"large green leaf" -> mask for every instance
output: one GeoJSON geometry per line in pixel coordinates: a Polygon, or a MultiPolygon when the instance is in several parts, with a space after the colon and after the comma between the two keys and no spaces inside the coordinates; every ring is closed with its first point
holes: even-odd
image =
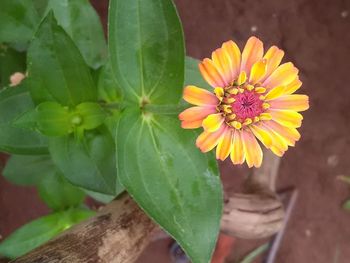
{"type": "Polygon", "coordinates": [[[174,117],[158,116],[152,116],[149,112],[144,115],[137,109],[124,112],[119,123],[116,136],[117,144],[117,161],[118,175],[121,182],[132,196],[148,215],[158,223],[177,240],[191,258],[193,263],[208,263],[215,245],[219,229],[222,207],[222,190],[216,162],[212,156],[201,153],[194,144],[196,132],[182,130],[178,121],[174,117]]]}
{"type": "Polygon", "coordinates": [[[21,128],[14,125],[14,121],[28,111],[34,108],[34,106],[27,89],[24,82],[24,84],[18,87],[5,89],[0,92],[0,151],[10,152],[16,154],[43,154],[47,153],[47,139],[35,131],[34,131],[21,128]]]}
{"type": "Polygon", "coordinates": [[[131,0],[127,1],[121,0],[111,0],[109,12],[109,51],[113,70],[127,100],[131,100],[136,102],[140,102],[140,98],[155,104],[177,103],[181,96],[184,75],[184,48],[182,28],[174,5],[171,0],[131,0]]]}
{"type": "Polygon", "coordinates": [[[80,103],[88,101],[96,101],[97,97],[97,92],[89,70],[82,57],[78,49],[67,34],[58,24],[51,11],[41,24],[32,42],[28,51],[28,66],[31,94],[36,104],[46,101],[56,101],[63,105],[74,106],[80,103]]]}
{"type": "Polygon", "coordinates": [[[25,44],[31,39],[36,28],[40,20],[40,17],[37,12],[33,4],[33,1],[25,0],[0,0],[0,42],[14,43],[18,43],[25,44]]]}
{"type": "Polygon", "coordinates": [[[115,148],[113,138],[105,128],[102,132],[98,131],[88,132],[85,133],[85,137],[80,142],[72,136],[68,136],[50,139],[50,152],[54,162],[64,174],[68,181],[77,186],[83,187],[83,188],[101,193],[114,195],[116,192],[116,182],[117,178],[115,166],[115,148]]]}
{"type": "Polygon", "coordinates": [[[19,228],[0,244],[0,255],[10,258],[15,258],[23,255],[46,242],[77,223],[88,218],[94,214],[92,211],[80,209],[72,209],[62,212],[57,212],[37,219],[19,228]]]}
{"type": "Polygon", "coordinates": [[[120,90],[120,86],[117,82],[112,70],[111,65],[109,60],[100,70],[98,73],[97,81],[98,95],[99,100],[110,103],[113,102],[120,101],[121,97],[120,90]]]}
{"type": "Polygon", "coordinates": [[[67,209],[71,207],[77,207],[82,204],[85,198],[85,193],[80,189],[74,186],[67,181],[58,171],[49,176],[44,177],[38,186],[38,191],[41,198],[51,209],[56,210],[63,210],[67,209]]]}
{"type": "Polygon", "coordinates": [[[0,45],[0,89],[10,84],[10,76],[16,72],[20,72],[24,73],[26,69],[26,67],[25,63],[26,57],[24,52],[18,52],[9,47],[5,45],[0,45]]]}
{"type": "Polygon", "coordinates": [[[10,159],[7,162],[4,170],[3,171],[3,175],[6,179],[15,184],[20,185],[36,185],[40,183],[44,177],[49,177],[53,176],[56,171],[56,169],[49,155],[26,156],[18,155],[12,155],[10,159]]]}
{"type": "Polygon", "coordinates": [[[107,47],[103,32],[103,28],[98,15],[88,0],[50,0],[48,4],[48,10],[52,9],[59,23],[71,37],[80,50],[88,65],[94,68],[101,66],[104,62],[107,54],[107,47]]]}

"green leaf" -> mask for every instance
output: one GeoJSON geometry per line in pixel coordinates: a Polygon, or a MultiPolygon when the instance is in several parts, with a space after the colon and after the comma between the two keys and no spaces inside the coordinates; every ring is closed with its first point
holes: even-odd
{"type": "Polygon", "coordinates": [[[54,162],[59,168],[67,179],[69,181],[74,185],[90,190],[106,194],[114,195],[116,192],[116,179],[117,181],[115,158],[115,145],[112,137],[106,129],[100,129],[99,131],[87,132],[85,133],[85,137],[79,142],[72,136],[67,136],[59,138],[54,138],[50,139],[50,152],[54,162]]]}
{"type": "Polygon", "coordinates": [[[32,37],[35,30],[40,20],[40,17],[37,12],[33,4],[33,1],[23,0],[1,0],[0,5],[0,42],[15,43],[27,44],[32,37]]]}
{"type": "Polygon", "coordinates": [[[67,181],[59,172],[56,172],[50,176],[44,177],[38,186],[38,191],[41,198],[51,209],[56,210],[64,210],[71,207],[77,207],[82,204],[85,198],[85,193],[80,189],[74,186],[67,181]]]}
{"type": "Polygon", "coordinates": [[[49,101],[41,103],[37,106],[36,111],[37,127],[39,131],[48,136],[61,136],[69,134],[72,130],[70,116],[69,112],[67,107],[64,107],[58,103],[49,101]]]}
{"type": "Polygon", "coordinates": [[[125,191],[125,190],[120,184],[120,186],[122,190],[123,191],[119,191],[119,193],[115,195],[110,195],[102,194],[100,193],[87,190],[84,190],[87,195],[88,195],[95,200],[104,204],[106,204],[110,202],[115,199],[118,195],[125,191]]]}
{"type": "Polygon", "coordinates": [[[92,211],[80,209],[73,209],[62,212],[57,212],[37,219],[19,228],[0,244],[0,255],[10,258],[15,258],[23,255],[48,241],[70,227],[77,223],[90,217],[94,214],[92,211]]]}
{"type": "Polygon", "coordinates": [[[177,103],[181,96],[184,75],[184,42],[181,24],[174,5],[171,0],[131,0],[127,1],[121,0],[111,0],[109,11],[109,51],[112,67],[118,82],[127,100],[139,103],[142,100],[146,100],[152,103],[157,104],[177,103]]]}
{"type": "Polygon", "coordinates": [[[199,66],[200,61],[198,60],[187,56],[185,60],[185,77],[184,86],[190,85],[194,85],[211,91],[213,90],[211,86],[204,80],[199,70],[198,64],[199,66]]]}
{"type": "Polygon", "coordinates": [[[26,62],[25,64],[26,57],[24,52],[18,52],[5,45],[0,45],[0,89],[10,84],[10,79],[11,75],[17,72],[19,72],[24,73],[26,69],[26,62]]]}
{"type": "Polygon", "coordinates": [[[80,126],[82,129],[89,130],[94,129],[101,125],[103,123],[107,116],[106,112],[103,109],[100,105],[96,103],[87,102],[85,103],[78,104],[75,110],[75,114],[77,114],[81,117],[81,121],[80,126]]]}
{"type": "Polygon", "coordinates": [[[97,97],[97,91],[91,76],[89,69],[85,63],[78,49],[67,34],[57,23],[51,11],[42,22],[28,50],[28,66],[31,94],[36,104],[47,101],[55,101],[63,105],[74,106],[80,103],[90,101],[96,101],[97,97]]]}
{"type": "Polygon", "coordinates": [[[34,106],[25,84],[21,85],[15,88],[10,88],[0,91],[0,151],[10,152],[16,154],[43,154],[48,153],[47,146],[47,142],[46,138],[35,131],[25,129],[18,127],[14,124],[15,120],[28,111],[33,109],[34,106]]]}
{"type": "Polygon", "coordinates": [[[46,10],[48,4],[48,0],[32,0],[33,2],[33,4],[35,8],[40,16],[43,16],[46,10]]]}
{"type": "Polygon", "coordinates": [[[44,177],[50,177],[55,173],[56,169],[51,159],[48,155],[28,156],[16,155],[12,155],[10,159],[7,162],[4,170],[3,171],[3,176],[9,181],[17,185],[21,185],[26,186],[31,185],[35,185],[39,184],[44,177]]]}
{"type": "Polygon", "coordinates": [[[142,115],[139,109],[125,111],[122,115],[117,130],[116,140],[117,144],[117,165],[119,179],[131,195],[150,217],[175,238],[184,249],[194,263],[209,263],[215,245],[219,229],[222,210],[222,190],[216,162],[212,155],[203,154],[194,146],[196,132],[181,130],[179,122],[176,118],[164,116],[153,116],[149,113],[142,115]]]}
{"type": "Polygon", "coordinates": [[[98,15],[88,0],[50,0],[48,4],[48,10],[52,9],[59,23],[73,40],[81,52],[85,60],[90,67],[97,68],[103,64],[104,64],[107,54],[107,47],[103,31],[103,28],[98,15]]]}
{"type": "Polygon", "coordinates": [[[112,102],[120,101],[121,95],[120,85],[117,82],[112,70],[110,62],[108,61],[106,65],[103,66],[98,75],[98,98],[101,100],[109,103],[112,102]]]}
{"type": "Polygon", "coordinates": [[[28,112],[15,121],[18,126],[27,127],[34,127],[47,136],[64,136],[76,131],[78,135],[82,135],[84,130],[91,130],[96,128],[102,124],[108,115],[99,104],[90,102],[81,103],[71,110],[67,107],[55,102],[47,101],[49,102],[44,102],[38,105],[34,113],[32,112],[28,112]]]}

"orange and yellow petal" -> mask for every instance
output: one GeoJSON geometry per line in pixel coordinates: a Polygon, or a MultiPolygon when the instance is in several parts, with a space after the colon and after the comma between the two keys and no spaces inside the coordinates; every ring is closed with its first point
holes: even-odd
{"type": "Polygon", "coordinates": [[[243,50],[242,54],[241,67],[241,71],[245,71],[249,76],[253,64],[262,59],[264,50],[263,49],[263,44],[259,39],[255,37],[250,37],[252,38],[249,38],[243,50]]]}
{"type": "Polygon", "coordinates": [[[298,94],[294,94],[292,95],[288,95],[282,96],[276,99],[269,102],[271,109],[279,109],[296,111],[298,112],[307,110],[309,107],[309,99],[307,95],[298,94]]]}
{"type": "Polygon", "coordinates": [[[221,138],[226,127],[223,124],[217,131],[213,132],[204,131],[204,132],[199,135],[196,141],[196,146],[203,152],[207,152],[213,149],[219,142],[221,138]]]}
{"type": "Polygon", "coordinates": [[[222,113],[217,113],[215,114],[211,114],[204,119],[202,123],[202,125],[205,131],[212,132],[213,132],[219,129],[223,123],[225,119],[222,115],[222,113]]]}
{"type": "Polygon", "coordinates": [[[231,81],[233,81],[238,75],[240,71],[241,61],[241,52],[239,48],[236,43],[231,40],[224,43],[223,42],[222,49],[229,59],[231,75],[231,81]]]}
{"type": "Polygon", "coordinates": [[[250,126],[249,127],[257,139],[262,142],[262,143],[266,148],[270,148],[272,146],[273,142],[273,135],[271,131],[267,129],[259,123],[258,124],[254,124],[250,126]]]}
{"type": "Polygon", "coordinates": [[[281,96],[285,93],[285,86],[278,86],[276,87],[271,89],[265,96],[265,100],[268,101],[275,99],[281,96]]]}
{"type": "Polygon", "coordinates": [[[262,85],[268,90],[278,86],[285,86],[289,84],[297,78],[298,74],[298,69],[290,62],[281,65],[264,81],[262,85]]]}
{"type": "Polygon", "coordinates": [[[181,127],[184,129],[194,129],[198,128],[202,126],[202,120],[197,120],[195,121],[182,121],[181,123],[181,127]]]}
{"type": "Polygon", "coordinates": [[[203,105],[218,105],[219,101],[217,97],[212,93],[204,89],[199,88],[195,86],[186,86],[184,90],[183,95],[184,100],[188,102],[189,103],[200,106],[203,105]]]}
{"type": "Polygon", "coordinates": [[[282,60],[285,52],[275,46],[272,46],[266,53],[263,58],[267,60],[267,68],[265,76],[260,80],[262,81],[266,79],[266,78],[270,76],[273,71],[275,71],[280,64],[282,60]]]}
{"type": "Polygon", "coordinates": [[[185,110],[179,114],[179,118],[182,122],[182,127],[185,128],[197,128],[202,126],[203,121],[207,116],[216,112],[216,107],[214,106],[194,106],[196,107],[192,107],[185,110]]]}
{"type": "Polygon", "coordinates": [[[216,112],[216,110],[215,106],[194,106],[196,107],[191,107],[185,110],[179,114],[179,118],[180,120],[191,121],[198,120],[202,120],[207,117],[207,116],[216,112]]]}
{"type": "Polygon", "coordinates": [[[221,76],[221,75],[213,61],[207,58],[206,58],[199,64],[199,68],[202,75],[205,80],[213,87],[225,87],[226,85],[226,83],[223,76],[221,76]]]}
{"type": "Polygon", "coordinates": [[[296,141],[298,141],[300,138],[301,137],[299,132],[294,128],[286,127],[274,121],[265,121],[267,122],[262,122],[261,125],[264,126],[268,129],[270,129],[274,132],[279,135],[283,138],[287,145],[292,146],[294,146],[296,141]]]}
{"type": "Polygon", "coordinates": [[[260,127],[266,131],[268,133],[269,133],[272,139],[270,147],[267,147],[272,150],[272,152],[281,157],[288,148],[288,140],[283,137],[277,132],[267,124],[271,122],[264,122],[260,124],[260,127]]]}
{"type": "Polygon", "coordinates": [[[292,94],[296,91],[302,86],[302,82],[300,81],[298,77],[296,77],[292,82],[287,85],[286,84],[285,90],[286,91],[284,91],[286,95],[288,95],[292,94]]]}
{"type": "Polygon", "coordinates": [[[228,56],[222,48],[219,48],[212,53],[212,60],[217,69],[222,77],[224,81],[225,86],[227,86],[233,79],[232,80],[231,64],[229,56],[228,56]]]}
{"type": "Polygon", "coordinates": [[[224,161],[229,155],[232,149],[233,134],[233,130],[229,127],[227,126],[224,131],[223,135],[220,140],[216,149],[216,158],[221,160],[224,161]]]}
{"type": "Polygon", "coordinates": [[[282,125],[288,127],[292,128],[296,128],[300,127],[303,119],[303,117],[300,113],[290,110],[283,110],[269,109],[268,113],[271,115],[272,119],[273,120],[282,125]]]}
{"type": "Polygon", "coordinates": [[[260,167],[262,162],[263,155],[262,150],[260,146],[252,132],[249,130],[243,130],[242,129],[241,134],[243,145],[243,149],[245,153],[245,156],[247,164],[249,168],[253,167],[260,167]]]}
{"type": "Polygon", "coordinates": [[[243,164],[243,163],[245,159],[245,154],[244,152],[242,139],[240,130],[235,130],[233,134],[232,149],[230,154],[230,158],[233,164],[243,164]]]}
{"type": "Polygon", "coordinates": [[[250,74],[249,82],[253,85],[260,81],[265,75],[266,74],[267,66],[267,60],[265,59],[263,59],[253,64],[250,74]]]}

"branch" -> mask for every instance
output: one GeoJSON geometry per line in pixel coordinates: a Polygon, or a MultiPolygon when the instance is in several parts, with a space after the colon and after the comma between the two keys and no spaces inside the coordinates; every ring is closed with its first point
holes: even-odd
{"type": "Polygon", "coordinates": [[[65,263],[110,262],[121,263],[130,263],[135,261],[149,242],[150,233],[156,228],[156,224],[141,210],[128,194],[123,194],[120,199],[115,200],[102,209],[96,216],[66,231],[59,236],[24,256],[12,261],[18,263],[27,263],[31,262],[50,263],[56,262],[65,263]]]}
{"type": "Polygon", "coordinates": [[[281,229],[285,215],[284,206],[275,193],[275,183],[277,179],[280,158],[273,154],[270,150],[264,149],[264,161],[262,165],[259,169],[254,169],[252,174],[246,179],[244,193],[236,193],[228,199],[224,207],[224,213],[222,218],[221,227],[223,232],[232,236],[248,239],[254,239],[270,237],[276,233],[281,229]]]}

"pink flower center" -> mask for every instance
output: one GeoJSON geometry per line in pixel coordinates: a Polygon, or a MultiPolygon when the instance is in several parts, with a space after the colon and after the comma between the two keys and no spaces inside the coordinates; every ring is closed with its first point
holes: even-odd
{"type": "Polygon", "coordinates": [[[233,113],[236,114],[236,118],[240,121],[243,122],[245,119],[250,118],[252,119],[257,116],[264,112],[263,105],[262,107],[263,101],[259,98],[261,94],[255,93],[257,92],[245,90],[243,93],[239,93],[235,95],[230,96],[236,100],[231,105],[233,113]]]}

